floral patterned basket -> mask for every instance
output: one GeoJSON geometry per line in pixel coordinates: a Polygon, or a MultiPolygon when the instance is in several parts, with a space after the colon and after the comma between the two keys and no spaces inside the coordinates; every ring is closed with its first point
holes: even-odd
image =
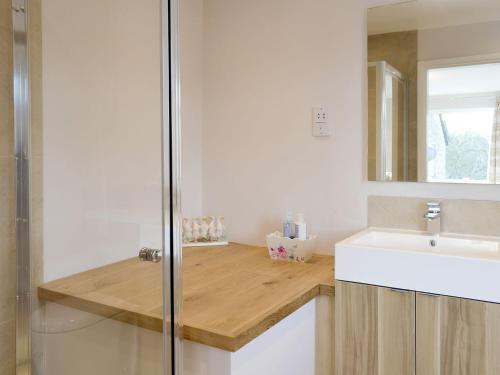
{"type": "Polygon", "coordinates": [[[307,262],[312,258],[315,246],[317,236],[309,236],[307,240],[284,238],[281,232],[275,232],[266,236],[266,238],[269,254],[271,259],[280,260],[285,260],[293,262],[307,262]]]}

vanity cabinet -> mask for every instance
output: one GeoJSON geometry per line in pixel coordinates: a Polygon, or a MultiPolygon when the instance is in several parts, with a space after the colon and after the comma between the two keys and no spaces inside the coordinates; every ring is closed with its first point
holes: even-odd
{"type": "Polygon", "coordinates": [[[500,375],[500,305],[473,300],[420,293],[340,281],[336,281],[336,375],[500,375]]]}
{"type": "Polygon", "coordinates": [[[337,375],[415,375],[415,293],[411,292],[360,284],[336,281],[336,355],[335,359],[337,375]]]}
{"type": "Polygon", "coordinates": [[[500,305],[497,304],[459,298],[429,295],[417,293],[416,298],[416,366],[417,375],[489,375],[500,374],[500,305]]]}

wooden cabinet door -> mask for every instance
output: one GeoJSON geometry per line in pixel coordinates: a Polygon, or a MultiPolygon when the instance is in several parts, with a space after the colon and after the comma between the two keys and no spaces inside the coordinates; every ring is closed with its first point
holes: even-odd
{"type": "Polygon", "coordinates": [[[336,337],[335,347],[336,353],[336,375],[415,375],[415,292],[401,291],[367,285],[336,281],[336,307],[335,311],[336,337]]]}
{"type": "Polygon", "coordinates": [[[416,341],[417,375],[500,375],[500,305],[458,298],[439,296],[435,296],[417,293],[416,302],[416,341]]]}

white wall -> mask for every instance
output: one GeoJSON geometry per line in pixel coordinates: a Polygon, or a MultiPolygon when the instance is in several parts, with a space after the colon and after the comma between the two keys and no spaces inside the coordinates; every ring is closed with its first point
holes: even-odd
{"type": "Polygon", "coordinates": [[[44,279],[50,280],[136,255],[141,246],[161,246],[161,124],[159,16],[159,0],[138,1],[134,0],[113,0],[51,0],[43,2],[43,132],[44,166],[44,279]]]}
{"type": "Polygon", "coordinates": [[[492,54],[500,52],[500,21],[494,22],[480,23],[440,28],[428,29],[420,30],[418,34],[418,58],[420,61],[471,56],[478,55],[492,54]]]}
{"type": "Polygon", "coordinates": [[[305,212],[311,231],[320,235],[320,250],[331,254],[334,242],[366,226],[366,199],[369,194],[383,195],[463,198],[500,200],[500,187],[403,183],[384,183],[368,182],[366,176],[366,38],[366,2],[362,0],[317,0],[312,7],[308,0],[245,1],[241,0],[205,0],[205,41],[203,157],[203,211],[226,215],[231,240],[264,245],[264,235],[279,228],[282,215],[290,208],[305,212]],[[326,105],[334,134],[331,139],[313,139],[310,131],[311,107],[318,104],[326,105]]]}
{"type": "Polygon", "coordinates": [[[305,0],[252,1],[236,0],[207,0],[205,4],[205,34],[204,177],[204,207],[206,212],[217,212],[226,215],[230,239],[248,243],[264,243],[264,234],[280,228],[282,216],[290,209],[303,212],[313,232],[319,234],[321,250],[332,251],[334,238],[340,238],[357,229],[365,217],[362,185],[362,135],[361,131],[362,113],[359,103],[362,84],[362,7],[329,0],[319,0],[312,6],[305,0]],[[325,105],[329,112],[334,135],[331,139],[316,139],[311,136],[312,107],[316,105],[325,105]],[[348,26],[354,32],[345,32],[344,26],[348,26]]]}
{"type": "Polygon", "coordinates": [[[181,115],[182,131],[182,208],[184,216],[191,217],[202,215],[202,143],[203,103],[203,0],[182,0],[180,4],[181,68],[181,95],[182,111],[181,115]]]}

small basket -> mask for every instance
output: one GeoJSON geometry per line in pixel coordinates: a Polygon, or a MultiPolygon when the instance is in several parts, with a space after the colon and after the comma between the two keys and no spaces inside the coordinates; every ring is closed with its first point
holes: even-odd
{"type": "Polygon", "coordinates": [[[283,236],[281,232],[275,232],[266,236],[266,240],[270,257],[274,260],[284,260],[303,263],[308,261],[312,258],[315,248],[317,235],[310,236],[305,240],[295,239],[291,239],[283,236]]]}

